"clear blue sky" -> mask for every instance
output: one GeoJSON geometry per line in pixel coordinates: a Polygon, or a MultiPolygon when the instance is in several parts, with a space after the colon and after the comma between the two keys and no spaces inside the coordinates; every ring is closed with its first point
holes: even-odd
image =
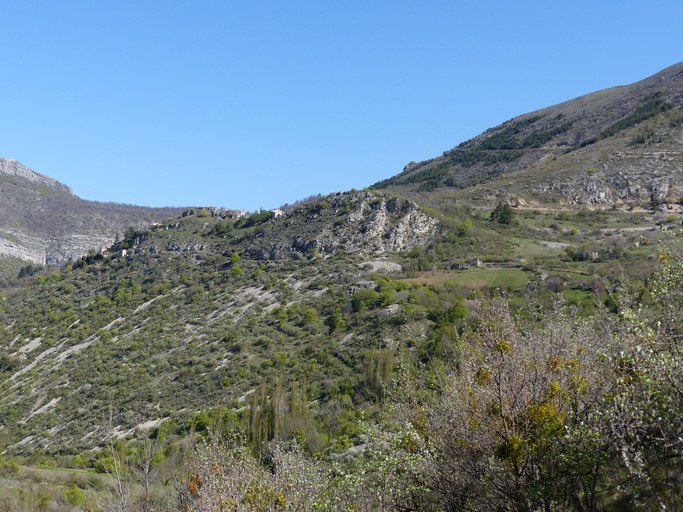
{"type": "Polygon", "coordinates": [[[408,161],[430,158],[508,118],[603,88],[635,82],[683,59],[683,1],[598,1],[325,1],[51,1],[0,2],[0,156],[13,158],[72,187],[81,198],[149,205],[212,205],[248,209],[271,208],[309,195],[364,187],[399,172],[408,161]]]}

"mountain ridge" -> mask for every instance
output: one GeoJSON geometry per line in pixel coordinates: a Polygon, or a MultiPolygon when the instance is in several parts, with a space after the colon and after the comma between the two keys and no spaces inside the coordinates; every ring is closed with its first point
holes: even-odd
{"type": "MultiPolygon", "coordinates": [[[[670,204],[683,199],[683,63],[678,63],[636,83],[601,90],[515,117],[431,159],[407,165],[401,173],[375,184],[370,188],[389,191],[430,207],[454,201],[493,203],[503,199],[514,205],[559,205],[670,204]]],[[[60,263],[83,256],[88,250],[111,244],[119,233],[128,227],[139,229],[151,223],[178,216],[183,208],[151,208],[85,201],[77,197],[72,189],[56,180],[33,171],[15,160],[0,158],[0,190],[3,200],[0,210],[0,254],[40,263],[60,263]]]]}
{"type": "Polygon", "coordinates": [[[683,63],[678,63],[648,78],[629,85],[615,87],[580,96],[562,103],[517,116],[476,136],[435,158],[407,165],[401,173],[373,185],[374,189],[388,189],[422,201],[431,202],[430,194],[442,199],[449,197],[464,199],[466,195],[491,202],[499,195],[506,196],[512,202],[579,204],[610,204],[624,202],[670,202],[683,193],[683,63]],[[661,168],[657,176],[649,177],[640,171],[655,167],[661,168]],[[516,172],[512,186],[506,178],[516,172]]]}

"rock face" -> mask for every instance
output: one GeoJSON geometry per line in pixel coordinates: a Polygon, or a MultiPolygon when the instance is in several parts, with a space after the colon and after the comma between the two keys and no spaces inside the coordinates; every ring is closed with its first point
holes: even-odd
{"type": "Polygon", "coordinates": [[[256,259],[283,259],[308,255],[314,252],[328,256],[337,252],[373,254],[391,251],[401,251],[424,245],[431,240],[438,227],[438,221],[424,213],[414,202],[397,198],[392,198],[367,192],[334,194],[294,210],[265,224],[260,233],[256,234],[250,242],[249,256],[256,259]]]}
{"type": "Polygon", "coordinates": [[[609,155],[599,168],[591,167],[585,172],[577,172],[572,175],[565,174],[550,181],[549,185],[536,187],[539,193],[561,194],[567,204],[608,204],[632,202],[657,204],[676,201],[683,196],[683,151],[663,150],[646,152],[616,152],[609,155]]]}
{"type": "Polygon", "coordinates": [[[423,213],[415,203],[405,200],[380,198],[371,194],[366,194],[355,202],[355,208],[345,224],[340,225],[334,224],[325,229],[312,242],[313,247],[319,251],[329,253],[339,250],[346,252],[378,252],[406,250],[427,243],[436,230],[437,221],[423,213]]]}
{"type": "Polygon", "coordinates": [[[33,171],[14,160],[0,158],[0,257],[8,256],[41,264],[57,264],[83,256],[91,249],[98,250],[103,246],[111,245],[118,233],[122,233],[127,227],[142,228],[155,221],[178,216],[182,210],[173,208],[146,208],[135,206],[85,201],[77,197],[69,187],[51,178],[33,171]]]}

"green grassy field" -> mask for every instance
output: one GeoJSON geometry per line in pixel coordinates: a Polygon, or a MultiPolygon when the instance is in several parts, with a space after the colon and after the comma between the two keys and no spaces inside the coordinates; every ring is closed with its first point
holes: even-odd
{"type": "Polygon", "coordinates": [[[513,290],[518,290],[528,283],[532,276],[531,273],[517,268],[475,268],[475,269],[451,271],[433,271],[421,272],[417,277],[405,279],[406,282],[430,285],[449,283],[470,289],[499,288],[513,290]]]}

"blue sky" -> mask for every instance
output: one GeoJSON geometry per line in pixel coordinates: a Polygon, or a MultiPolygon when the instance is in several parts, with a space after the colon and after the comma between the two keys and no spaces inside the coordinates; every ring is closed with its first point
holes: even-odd
{"type": "Polygon", "coordinates": [[[683,17],[683,2],[587,1],[562,2],[536,1],[443,2],[437,1],[196,1],[115,1],[1,1],[0,156],[13,158],[72,187],[81,198],[156,206],[212,205],[247,209],[270,208],[313,194],[364,187],[400,172],[407,162],[432,157],[508,118],[603,88],[633,83],[683,59],[680,21],[683,17]]]}

